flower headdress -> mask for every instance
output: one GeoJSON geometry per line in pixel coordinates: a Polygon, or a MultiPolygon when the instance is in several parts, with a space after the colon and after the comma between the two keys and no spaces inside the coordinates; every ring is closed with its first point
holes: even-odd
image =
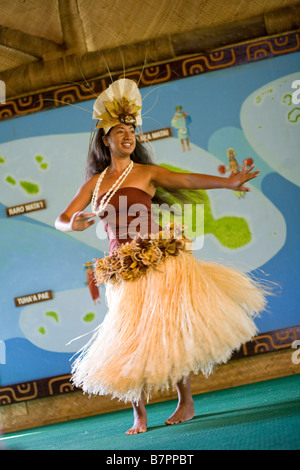
{"type": "Polygon", "coordinates": [[[131,80],[123,78],[114,82],[104,91],[99,95],[94,104],[93,111],[93,119],[101,120],[95,128],[103,128],[106,135],[110,128],[121,123],[132,124],[135,126],[142,124],[141,112],[142,104],[142,100],[141,95],[135,82],[131,80]]]}

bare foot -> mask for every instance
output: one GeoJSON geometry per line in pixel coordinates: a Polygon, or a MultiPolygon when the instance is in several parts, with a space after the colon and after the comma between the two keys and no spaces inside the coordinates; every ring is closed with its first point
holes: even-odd
{"type": "Polygon", "coordinates": [[[189,401],[188,403],[180,404],[179,403],[175,411],[165,422],[165,424],[170,425],[176,424],[182,422],[190,420],[195,416],[195,413],[193,401],[189,401]]]}
{"type": "Polygon", "coordinates": [[[134,420],[134,424],[130,429],[126,431],[126,434],[129,435],[135,434],[142,433],[147,431],[147,419],[145,422],[145,420],[141,418],[138,418],[134,420]]]}
{"type": "Polygon", "coordinates": [[[142,398],[137,405],[134,401],[132,404],[134,413],[134,423],[132,427],[128,430],[126,432],[127,435],[129,435],[141,433],[146,432],[147,428],[147,415],[144,403],[144,398],[142,398]]]}

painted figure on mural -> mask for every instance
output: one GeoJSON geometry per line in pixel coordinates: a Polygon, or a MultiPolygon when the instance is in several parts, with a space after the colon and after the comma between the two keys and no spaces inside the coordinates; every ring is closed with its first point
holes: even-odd
{"type": "MultiPolygon", "coordinates": [[[[227,156],[229,160],[228,168],[227,169],[225,165],[221,165],[217,168],[220,174],[226,174],[227,172],[231,172],[230,173],[229,177],[232,177],[236,175],[241,171],[243,167],[239,165],[239,164],[236,158],[236,153],[234,149],[232,148],[228,148],[227,151],[227,156]]],[[[248,159],[244,159],[243,162],[248,167],[252,167],[250,166],[254,164],[253,159],[249,158],[248,159]]],[[[243,191],[234,191],[234,193],[238,198],[245,197],[245,192],[243,191]]]]}
{"type": "Polygon", "coordinates": [[[88,285],[91,296],[94,302],[94,305],[99,304],[101,303],[100,298],[99,288],[98,288],[94,273],[93,266],[93,262],[89,262],[84,264],[86,268],[86,284],[88,285]]]}
{"type": "Polygon", "coordinates": [[[189,124],[191,123],[191,119],[189,115],[186,113],[182,111],[182,106],[180,106],[180,105],[175,108],[176,112],[171,122],[172,127],[174,127],[177,131],[177,135],[178,139],[180,139],[182,147],[182,151],[185,152],[186,148],[185,149],[185,144],[186,142],[187,149],[191,151],[189,139],[190,134],[189,129],[189,124]]]}

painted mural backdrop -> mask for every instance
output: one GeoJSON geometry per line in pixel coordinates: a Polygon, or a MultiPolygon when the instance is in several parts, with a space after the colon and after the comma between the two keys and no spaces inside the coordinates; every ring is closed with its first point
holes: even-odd
{"type": "MultiPolygon", "coordinates": [[[[300,107],[292,102],[292,81],[300,79],[299,52],[285,56],[191,77],[142,89],[144,104],[143,132],[171,128],[172,136],[151,141],[149,147],[157,164],[176,170],[229,176],[239,170],[245,160],[261,170],[260,176],[251,184],[252,193],[231,192],[226,190],[202,191],[198,193],[204,203],[204,230],[196,230],[194,244],[196,258],[234,264],[241,269],[281,285],[276,297],[270,299],[269,310],[256,320],[260,332],[271,331],[299,324],[299,290],[298,286],[300,258],[299,242],[300,160],[300,107]]],[[[89,338],[89,334],[104,318],[106,311],[104,287],[92,288],[91,261],[109,249],[100,222],[85,232],[62,233],[54,229],[54,221],[83,183],[93,101],[86,101],[78,108],[69,106],[2,122],[0,128],[0,220],[1,256],[0,261],[1,283],[0,337],[2,351],[5,344],[5,360],[0,361],[0,386],[68,373],[70,369],[70,358],[89,338]],[[74,338],[86,334],[86,336],[68,344],[74,338]]]]}

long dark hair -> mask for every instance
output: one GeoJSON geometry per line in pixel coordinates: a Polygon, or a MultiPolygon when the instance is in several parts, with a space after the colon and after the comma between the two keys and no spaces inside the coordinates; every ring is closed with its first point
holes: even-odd
{"type": "MultiPolygon", "coordinates": [[[[99,128],[95,136],[92,146],[88,155],[86,169],[86,179],[88,179],[94,175],[102,172],[110,164],[111,160],[110,149],[103,143],[103,136],[108,135],[110,131],[105,135],[103,128],[99,128]]],[[[152,199],[152,203],[161,205],[164,204],[170,205],[178,203],[181,204],[190,203],[203,202],[203,195],[201,191],[197,191],[173,189],[169,189],[158,187],[155,195],[152,199]]],[[[131,155],[131,159],[133,162],[147,165],[153,165],[154,163],[149,153],[144,145],[136,138],[136,146],[134,151],[131,155]]],[[[168,165],[161,165],[166,167],[168,165]]]]}
{"type": "MultiPolygon", "coordinates": [[[[109,135],[110,131],[106,134],[101,127],[96,133],[93,144],[88,156],[86,168],[86,179],[88,179],[94,175],[99,173],[103,171],[109,165],[111,161],[111,157],[109,148],[104,144],[103,139],[104,135],[108,135],[109,135]]],[[[138,137],[136,140],[136,146],[134,151],[131,155],[131,160],[136,163],[145,164],[153,164],[151,157],[148,152],[144,145],[139,142],[138,137]]]]}

